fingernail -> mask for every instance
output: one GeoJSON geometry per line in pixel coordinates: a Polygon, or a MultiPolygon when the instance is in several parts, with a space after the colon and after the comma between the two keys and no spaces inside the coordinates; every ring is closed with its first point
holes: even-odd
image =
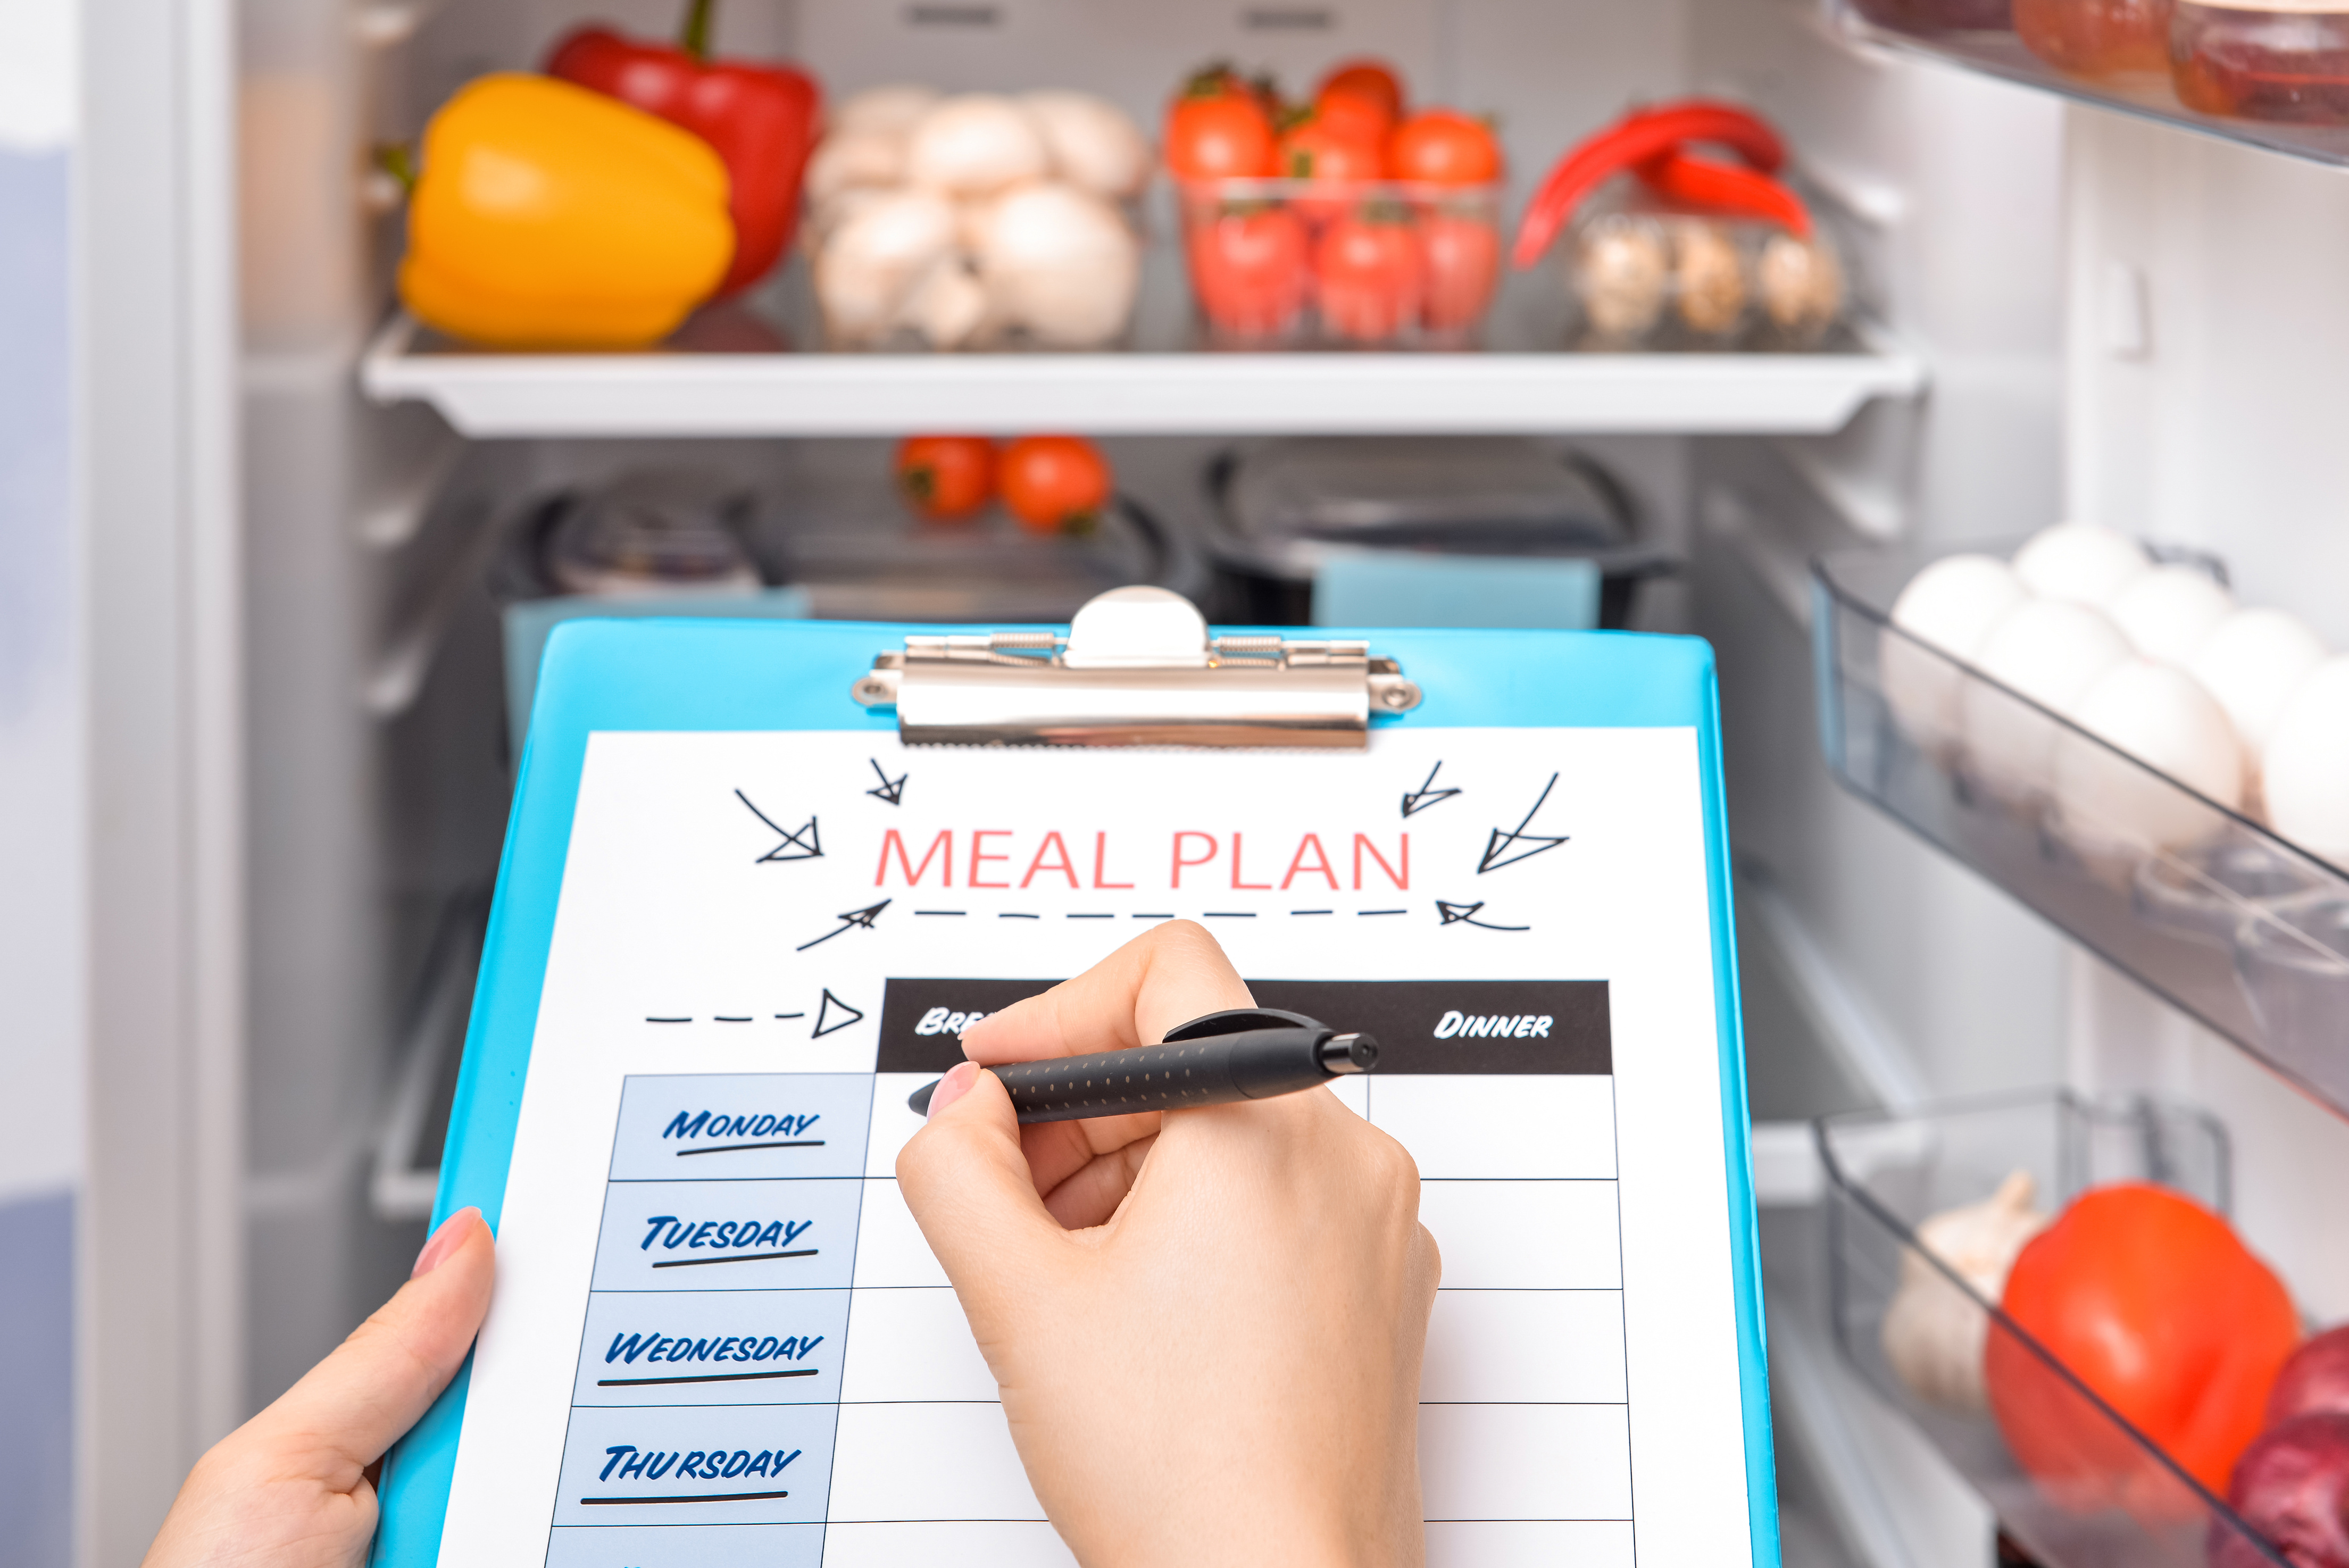
{"type": "Polygon", "coordinates": [[[927,1116],[934,1119],[955,1101],[968,1092],[980,1070],[977,1064],[968,1061],[957,1065],[940,1080],[931,1098],[927,1116]]]}
{"type": "Polygon", "coordinates": [[[478,1208],[467,1207],[453,1213],[437,1229],[419,1253],[411,1271],[411,1278],[420,1277],[429,1273],[457,1250],[470,1232],[471,1222],[478,1222],[481,1216],[478,1208]]]}

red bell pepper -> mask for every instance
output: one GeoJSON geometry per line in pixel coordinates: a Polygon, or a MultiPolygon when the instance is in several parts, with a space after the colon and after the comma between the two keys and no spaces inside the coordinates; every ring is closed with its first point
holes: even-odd
{"type": "Polygon", "coordinates": [[[765,275],[785,251],[796,222],[802,174],[818,132],[822,90],[810,76],[786,64],[711,59],[709,46],[713,0],[690,0],[678,46],[633,38],[597,26],[577,29],[560,41],[547,59],[546,73],[626,102],[693,132],[713,146],[727,168],[731,182],[730,207],[737,235],[733,262],[717,291],[718,297],[740,292],[765,275]]]}

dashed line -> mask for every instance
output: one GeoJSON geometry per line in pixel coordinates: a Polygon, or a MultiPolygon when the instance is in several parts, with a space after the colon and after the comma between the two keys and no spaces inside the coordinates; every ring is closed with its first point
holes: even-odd
{"type": "Polygon", "coordinates": [[[1176,917],[1171,913],[1138,913],[1133,914],[1130,917],[1139,920],[1170,920],[1176,917]]]}
{"type": "Polygon", "coordinates": [[[1312,916],[1330,915],[1334,914],[1335,911],[1325,909],[1318,910],[1293,910],[1289,912],[1291,917],[1301,916],[1312,916]]]}
{"type": "Polygon", "coordinates": [[[1111,913],[1068,913],[1063,917],[1071,920],[1112,920],[1116,917],[1111,913]]]}
{"type": "Polygon", "coordinates": [[[688,1024],[694,1020],[689,1016],[647,1016],[645,1021],[656,1024],[688,1024]]]}
{"type": "Polygon", "coordinates": [[[714,1016],[714,1021],[724,1023],[746,1023],[753,1021],[751,1016],[714,1016]]]}
{"type": "Polygon", "coordinates": [[[1406,909],[1396,909],[1372,910],[1357,911],[1358,916],[1362,917],[1405,914],[1410,912],[1406,909]]]}
{"type": "Polygon", "coordinates": [[[780,1013],[773,1015],[774,1018],[787,1020],[802,1018],[806,1016],[805,1012],[795,1012],[792,1013],[780,1013]]]}
{"type": "Polygon", "coordinates": [[[1040,914],[1029,913],[999,912],[998,918],[1004,919],[1036,920],[1042,918],[1040,914]]]}
{"type": "Polygon", "coordinates": [[[958,910],[916,910],[912,913],[917,917],[964,917],[968,912],[958,910]]]}
{"type": "Polygon", "coordinates": [[[1255,912],[1204,912],[1204,918],[1257,918],[1255,912]]]}

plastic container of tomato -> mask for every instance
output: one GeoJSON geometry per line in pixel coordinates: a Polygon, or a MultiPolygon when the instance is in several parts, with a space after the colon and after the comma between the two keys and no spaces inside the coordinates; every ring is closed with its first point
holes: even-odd
{"type": "Polygon", "coordinates": [[[1452,349],[1475,346],[1502,273],[1501,188],[1266,179],[1180,182],[1176,188],[1186,270],[1205,338],[1214,346],[1250,348],[1349,347],[1452,349]]]}
{"type": "Polygon", "coordinates": [[[2203,1112],[2141,1098],[2090,1101],[2062,1091],[2037,1091],[1921,1109],[1909,1113],[1856,1112],[1820,1119],[1816,1139],[1826,1171],[1833,1328],[1841,1353],[1879,1395],[1901,1410],[1992,1506],[2005,1532],[2044,1568],[2201,1568],[2226,1558],[2290,1568],[2282,1556],[2169,1454],[2112,1409],[2066,1366],[1920,1243],[1918,1230],[1932,1215],[1984,1200],[2015,1171],[2031,1174],[2041,1211],[2056,1212],[2085,1190],[2117,1181],[2148,1181],[2174,1188],[2223,1215],[2230,1206],[2229,1146],[2223,1128],[2203,1112]],[[2061,1483],[2035,1476],[2019,1463],[1988,1409],[1971,1408],[1945,1388],[1930,1400],[1901,1379],[1886,1351],[1886,1324],[1897,1296],[1924,1290],[1937,1299],[1909,1305],[1973,1317],[1985,1345],[2002,1337],[2025,1354],[2002,1357],[2010,1376],[2036,1379],[2038,1386],[2012,1391],[2045,1414],[2048,1432],[2064,1434],[2061,1483]]]}

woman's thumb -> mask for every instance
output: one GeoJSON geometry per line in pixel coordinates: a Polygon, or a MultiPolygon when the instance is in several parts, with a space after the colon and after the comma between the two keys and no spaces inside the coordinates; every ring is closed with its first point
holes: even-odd
{"type": "Polygon", "coordinates": [[[903,1146],[895,1165],[903,1197],[974,1322],[1003,1302],[1006,1292],[1032,1284],[1036,1266],[1067,1243],[1065,1232],[1041,1202],[1020,1141],[1019,1122],[1009,1095],[995,1075],[967,1062],[951,1070],[934,1093],[927,1124],[903,1146]]]}
{"type": "Polygon", "coordinates": [[[354,1480],[421,1416],[460,1366],[488,1310],[494,1272],[493,1242],[480,1211],[468,1207],[446,1220],[419,1257],[415,1276],[342,1344],[238,1435],[274,1447],[294,1466],[326,1479],[346,1469],[354,1480]]]}

